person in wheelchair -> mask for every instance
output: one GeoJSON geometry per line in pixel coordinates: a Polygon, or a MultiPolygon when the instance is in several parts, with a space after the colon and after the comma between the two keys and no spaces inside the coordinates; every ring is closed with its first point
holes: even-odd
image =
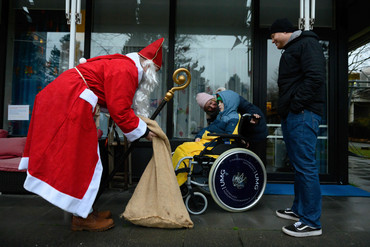
{"type": "Polygon", "coordinates": [[[189,212],[193,214],[202,214],[206,209],[208,204],[206,196],[202,193],[210,194],[216,203],[222,208],[231,212],[241,212],[250,209],[259,201],[263,194],[266,184],[266,173],[264,165],[259,157],[254,153],[247,149],[248,139],[238,133],[245,123],[249,123],[251,119],[245,116],[240,117],[237,111],[240,99],[238,94],[230,90],[226,90],[218,93],[216,96],[217,102],[220,112],[215,121],[198,133],[194,142],[186,142],[177,147],[173,155],[172,160],[177,180],[181,190],[182,195],[185,200],[185,205],[189,212]]]}
{"type": "MultiPolygon", "coordinates": [[[[249,144],[248,148],[259,156],[264,164],[266,164],[266,138],[268,134],[268,131],[266,123],[266,119],[261,109],[248,101],[242,96],[238,95],[239,99],[239,103],[237,108],[237,112],[241,115],[246,114],[250,114],[251,116],[250,121],[243,126],[243,129],[241,129],[242,135],[248,137],[249,141],[248,144],[249,144]]],[[[219,112],[215,98],[211,95],[204,92],[200,92],[202,93],[198,93],[196,99],[199,106],[205,111],[207,118],[207,123],[210,124],[216,119],[219,112]]],[[[226,90],[225,88],[220,88],[216,90],[216,93],[226,90]]]]}
{"type": "MultiPolygon", "coordinates": [[[[239,120],[239,114],[237,113],[237,109],[239,105],[239,95],[231,90],[228,90],[217,93],[217,102],[220,112],[217,117],[210,125],[203,129],[196,135],[195,142],[186,142],[178,146],[173,154],[172,161],[175,169],[180,159],[185,156],[193,156],[200,153],[205,147],[205,144],[209,143],[213,139],[217,137],[213,136],[208,136],[209,133],[226,134],[236,134],[239,120]]],[[[179,185],[184,184],[187,179],[187,173],[181,173],[177,175],[179,185]]]]}

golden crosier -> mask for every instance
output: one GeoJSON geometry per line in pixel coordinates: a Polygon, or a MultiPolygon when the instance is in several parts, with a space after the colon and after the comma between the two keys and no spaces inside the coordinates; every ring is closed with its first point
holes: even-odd
{"type": "Polygon", "coordinates": [[[190,84],[191,80],[191,75],[189,71],[187,69],[183,68],[178,68],[173,74],[173,81],[177,84],[182,86],[180,86],[174,87],[167,92],[165,96],[164,100],[168,101],[172,99],[175,91],[185,89],[190,84]],[[186,73],[187,79],[185,83],[185,79],[186,79],[184,75],[178,75],[182,72],[186,73]]]}

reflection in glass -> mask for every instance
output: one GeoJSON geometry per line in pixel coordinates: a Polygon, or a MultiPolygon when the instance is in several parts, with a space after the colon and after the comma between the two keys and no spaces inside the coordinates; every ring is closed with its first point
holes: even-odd
{"type": "MultiPolygon", "coordinates": [[[[93,14],[94,18],[92,29],[90,57],[117,53],[122,54],[126,54],[139,51],[159,38],[164,37],[165,41],[163,48],[163,65],[161,69],[158,73],[159,79],[159,86],[151,94],[150,114],[152,114],[160,103],[164,96],[167,90],[166,75],[167,75],[168,39],[169,1],[157,0],[159,1],[141,1],[137,0],[123,1],[117,1],[93,0],[94,8],[93,14]]],[[[155,120],[163,130],[166,130],[166,123],[167,107],[164,107],[155,120]]],[[[108,122],[105,114],[101,114],[100,122],[104,137],[107,134],[108,122]]],[[[120,137],[123,134],[119,131],[120,137]]]]}
{"type": "Polygon", "coordinates": [[[180,92],[181,96],[174,98],[174,137],[185,138],[193,138],[197,132],[207,125],[204,111],[196,103],[196,95],[200,92],[205,92],[213,95],[220,86],[237,92],[248,100],[250,100],[251,68],[250,60],[251,52],[251,5],[250,1],[239,0],[225,1],[218,0],[214,1],[207,1],[201,4],[199,2],[187,0],[178,2],[177,19],[178,24],[176,28],[177,32],[175,44],[175,67],[183,67],[188,68],[192,76],[192,81],[189,88],[180,92]]]}
{"type": "MultiPolygon", "coordinates": [[[[17,2],[10,14],[11,21],[13,17],[14,27],[11,31],[15,33],[9,36],[14,36],[9,45],[12,49],[11,57],[8,61],[13,61],[12,68],[7,68],[12,70],[12,73],[7,73],[9,78],[5,88],[6,93],[5,100],[9,105],[29,105],[31,114],[36,94],[44,88],[64,71],[68,68],[69,32],[69,28],[66,23],[64,9],[54,6],[59,8],[51,10],[43,10],[40,5],[36,4],[28,7],[21,5],[17,2]]],[[[9,130],[10,134],[23,136],[27,135],[29,121],[8,121],[4,126],[9,130]]],[[[83,35],[79,34],[77,38],[76,47],[77,55],[81,56],[83,48],[83,35]]],[[[46,4],[43,8],[47,8],[46,4]]]]}

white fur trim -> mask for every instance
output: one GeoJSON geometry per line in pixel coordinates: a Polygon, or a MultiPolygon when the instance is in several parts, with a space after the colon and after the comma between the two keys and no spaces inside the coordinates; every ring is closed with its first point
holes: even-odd
{"type": "Polygon", "coordinates": [[[21,170],[28,169],[29,157],[22,157],[20,162],[19,165],[18,170],[21,170]]]}
{"type": "Polygon", "coordinates": [[[147,128],[147,124],[142,120],[139,117],[139,124],[137,128],[132,131],[128,133],[124,133],[124,134],[127,138],[129,142],[132,142],[139,138],[145,134],[147,128]]]}
{"type": "Polygon", "coordinates": [[[88,189],[82,200],[63,193],[57,190],[45,182],[34,177],[27,172],[27,176],[24,184],[24,188],[29,191],[39,195],[49,202],[62,209],[66,211],[80,216],[86,218],[89,214],[98,192],[103,169],[100,157],[99,146],[97,146],[97,151],[99,158],[95,168],[94,174],[88,189]]]}
{"type": "Polygon", "coordinates": [[[136,66],[138,70],[138,82],[139,84],[142,79],[143,75],[143,69],[140,62],[140,58],[138,54],[139,53],[130,53],[125,55],[134,61],[136,66]]]}
{"type": "Polygon", "coordinates": [[[95,107],[98,101],[98,97],[89,89],[85,89],[80,95],[79,97],[85,100],[91,104],[93,109],[92,110],[93,113],[95,109],[95,107]]]}

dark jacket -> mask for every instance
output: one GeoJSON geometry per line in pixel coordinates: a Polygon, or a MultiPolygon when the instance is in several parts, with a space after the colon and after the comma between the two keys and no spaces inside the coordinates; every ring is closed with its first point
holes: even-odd
{"type": "Polygon", "coordinates": [[[323,55],[322,47],[318,41],[319,39],[317,35],[311,31],[303,31],[298,37],[288,42],[283,49],[285,50],[281,57],[279,67],[279,75],[278,82],[279,90],[278,113],[282,118],[286,118],[289,112],[298,113],[306,109],[322,116],[324,111],[326,88],[326,68],[325,59],[323,55]]]}
{"type": "Polygon", "coordinates": [[[242,115],[246,113],[252,114],[257,114],[261,117],[258,122],[257,124],[252,124],[249,122],[243,124],[242,135],[248,138],[250,142],[256,142],[265,140],[268,134],[268,133],[265,116],[259,108],[245,99],[241,96],[240,97],[240,101],[238,109],[238,113],[242,115]]]}

